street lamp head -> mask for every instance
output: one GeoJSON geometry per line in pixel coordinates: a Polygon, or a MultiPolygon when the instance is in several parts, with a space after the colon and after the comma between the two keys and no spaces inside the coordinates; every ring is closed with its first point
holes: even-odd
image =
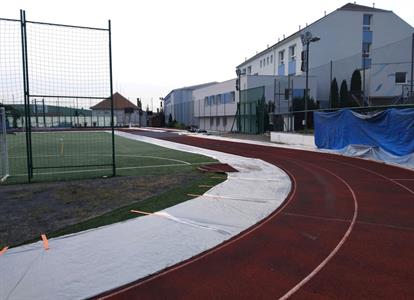
{"type": "Polygon", "coordinates": [[[236,70],[237,77],[238,75],[238,78],[241,74],[241,71],[238,67],[236,70]]]}
{"type": "Polygon", "coordinates": [[[316,36],[314,37],[309,41],[312,42],[316,42],[320,40],[320,38],[316,36]]]}

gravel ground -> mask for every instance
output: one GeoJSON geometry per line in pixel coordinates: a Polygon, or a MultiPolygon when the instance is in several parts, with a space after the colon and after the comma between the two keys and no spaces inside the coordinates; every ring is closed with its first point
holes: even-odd
{"type": "Polygon", "coordinates": [[[122,177],[74,181],[4,186],[0,187],[0,245],[15,245],[40,236],[40,234],[54,231],[103,214],[118,208],[162,193],[169,189],[196,179],[201,175],[195,171],[181,174],[152,176],[122,177]]]}

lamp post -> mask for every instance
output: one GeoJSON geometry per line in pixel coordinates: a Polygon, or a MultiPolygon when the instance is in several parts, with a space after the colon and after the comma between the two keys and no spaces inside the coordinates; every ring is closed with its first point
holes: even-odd
{"type": "Polygon", "coordinates": [[[363,50],[362,54],[363,72],[363,85],[362,102],[362,107],[366,106],[365,105],[366,93],[366,78],[365,74],[366,68],[366,60],[368,56],[369,58],[369,54],[364,51],[366,50],[363,50]]]}
{"type": "Polygon", "coordinates": [[[309,68],[309,47],[310,43],[319,41],[321,39],[318,37],[312,37],[312,35],[310,32],[306,32],[302,37],[302,41],[303,45],[306,45],[306,72],[305,91],[304,95],[305,105],[305,133],[306,135],[308,126],[307,118],[308,112],[307,113],[308,107],[308,99],[309,95],[308,94],[309,90],[308,86],[309,68]]]}
{"type": "Polygon", "coordinates": [[[239,116],[237,122],[237,129],[239,133],[241,130],[241,122],[240,118],[241,112],[240,113],[241,105],[241,95],[240,90],[241,84],[240,79],[241,75],[241,71],[238,67],[236,70],[237,79],[236,84],[236,91],[238,91],[238,95],[239,101],[238,106],[239,104],[239,110],[238,112],[239,116]]]}

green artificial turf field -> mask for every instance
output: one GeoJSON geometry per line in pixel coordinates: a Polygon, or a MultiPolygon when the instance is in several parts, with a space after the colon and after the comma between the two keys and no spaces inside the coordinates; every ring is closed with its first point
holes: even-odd
{"type": "MultiPolygon", "coordinates": [[[[107,176],[112,176],[112,149],[111,134],[106,132],[83,132],[62,131],[58,132],[32,132],[32,146],[34,173],[33,181],[46,181],[69,180],[107,176]]],[[[117,175],[134,175],[169,174],[186,169],[192,170],[201,164],[214,162],[216,161],[208,157],[173,150],[116,136],[115,141],[117,175]]],[[[27,181],[26,137],[24,133],[7,134],[8,151],[10,170],[10,177],[6,180],[6,184],[23,182],[27,181]]]]}

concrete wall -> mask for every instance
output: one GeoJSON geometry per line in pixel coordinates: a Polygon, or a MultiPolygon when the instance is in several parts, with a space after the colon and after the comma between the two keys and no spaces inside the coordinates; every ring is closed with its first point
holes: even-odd
{"type": "Polygon", "coordinates": [[[272,132],[271,133],[271,139],[270,137],[271,142],[273,142],[290,145],[296,145],[305,146],[313,148],[316,148],[313,135],[307,135],[290,133],[272,132]]]}

